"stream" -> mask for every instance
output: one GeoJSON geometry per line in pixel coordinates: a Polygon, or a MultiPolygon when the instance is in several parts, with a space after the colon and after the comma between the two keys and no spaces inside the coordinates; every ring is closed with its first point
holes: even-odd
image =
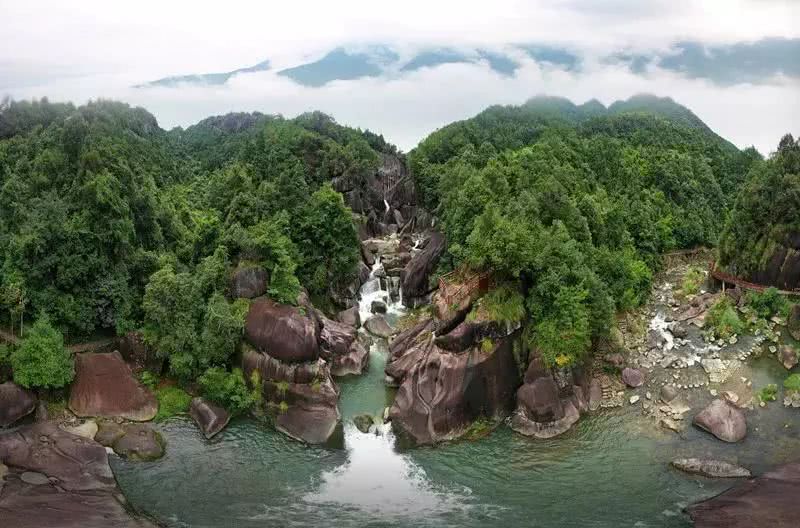
{"type": "MultiPolygon", "coordinates": [[[[778,401],[755,413],[748,413],[748,436],[742,443],[730,446],[691,426],[680,435],[657,429],[634,405],[604,410],[583,417],[570,432],[548,441],[521,437],[504,425],[482,440],[454,442],[434,447],[399,450],[388,423],[375,434],[358,432],[351,419],[360,413],[379,414],[392,402],[393,390],[385,386],[383,372],[388,351],[386,342],[378,339],[371,346],[369,368],[361,375],[338,379],[346,448],[342,450],[309,447],[285,437],[266,424],[247,418],[235,419],[221,435],[207,441],[188,418],[176,417],[158,426],[168,444],[165,457],[155,462],[131,462],[112,456],[112,468],[130,505],[170,527],[446,527],[686,527],[692,524],[681,511],[687,504],[718,494],[737,482],[686,475],[668,467],[675,457],[718,457],[747,466],[756,474],[793,458],[800,450],[800,423],[796,409],[784,409],[778,401]]],[[[372,300],[387,299],[387,321],[392,325],[404,312],[401,302],[392,302],[375,274],[381,267],[378,261],[361,290],[360,311],[363,322],[369,316],[372,300]]],[[[749,375],[755,384],[780,383],[787,373],[773,358],[764,357],[749,362],[749,375]]]]}

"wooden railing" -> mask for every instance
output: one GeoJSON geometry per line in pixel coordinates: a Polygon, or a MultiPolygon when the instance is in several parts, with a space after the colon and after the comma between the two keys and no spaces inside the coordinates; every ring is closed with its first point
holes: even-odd
{"type": "MultiPolygon", "coordinates": [[[[722,271],[717,268],[716,262],[712,260],[710,264],[709,274],[715,279],[725,284],[731,284],[741,289],[753,291],[762,292],[770,287],[769,285],[764,285],[746,281],[728,273],[722,271]]],[[[800,296],[800,290],[797,289],[793,290],[778,290],[780,294],[790,296],[800,296]]]]}

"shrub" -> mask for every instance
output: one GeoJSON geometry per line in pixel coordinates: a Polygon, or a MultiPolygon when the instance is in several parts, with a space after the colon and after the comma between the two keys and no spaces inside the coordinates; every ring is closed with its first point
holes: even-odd
{"type": "Polygon", "coordinates": [[[62,388],[71,382],[74,376],[74,361],[64,344],[63,336],[57,329],[52,326],[46,315],[41,315],[31,328],[26,336],[11,356],[14,380],[18,384],[27,388],[62,388]]]}
{"type": "Polygon", "coordinates": [[[800,373],[794,373],[786,378],[783,383],[785,390],[790,391],[800,391],[800,373]]]}
{"type": "Polygon", "coordinates": [[[159,404],[158,412],[154,421],[161,421],[178,414],[184,413],[188,412],[192,397],[179,387],[171,386],[156,389],[156,394],[159,404]]]}
{"type": "Polygon", "coordinates": [[[470,314],[471,319],[477,317],[479,311],[493,321],[504,323],[519,323],[525,316],[524,298],[516,288],[507,285],[503,285],[490,291],[479,300],[476,307],[470,314]]]}
{"type": "Polygon", "coordinates": [[[159,381],[158,376],[148,371],[143,371],[139,377],[142,384],[152,390],[154,390],[157,386],[159,381]]]}
{"type": "Polygon", "coordinates": [[[749,292],[746,297],[747,303],[754,312],[759,316],[766,319],[778,314],[784,314],[788,313],[789,305],[788,301],[782,296],[776,288],[771,287],[762,292],[749,292]]]}
{"type": "Polygon", "coordinates": [[[761,402],[776,401],[777,397],[778,388],[776,384],[768,384],[766,387],[762,388],[760,392],[758,393],[758,397],[761,402]]]}
{"type": "Polygon", "coordinates": [[[241,369],[235,369],[231,372],[215,367],[207,370],[198,380],[202,389],[204,397],[224,407],[233,415],[244,413],[253,407],[258,401],[260,392],[257,384],[252,390],[248,387],[241,369]]]}
{"type": "Polygon", "coordinates": [[[730,300],[726,296],[717,302],[708,312],[706,318],[706,323],[714,337],[725,339],[735,334],[741,333],[744,329],[744,324],[739,317],[730,300]]]}
{"type": "Polygon", "coordinates": [[[685,297],[698,294],[700,290],[700,286],[705,279],[705,275],[702,270],[696,266],[692,266],[688,270],[683,279],[680,291],[680,294],[685,297]]]}

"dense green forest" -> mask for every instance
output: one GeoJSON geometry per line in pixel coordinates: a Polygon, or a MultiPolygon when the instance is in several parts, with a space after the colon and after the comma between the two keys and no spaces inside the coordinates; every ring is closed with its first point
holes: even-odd
{"type": "Polygon", "coordinates": [[[597,340],[608,336],[614,313],[635,307],[645,300],[662,251],[715,245],[737,188],[741,185],[750,166],[761,158],[753,148],[741,151],[709,130],[693,113],[668,99],[641,96],[606,108],[594,101],[578,107],[565,99],[539,97],[519,107],[492,107],[471,119],[455,123],[430,135],[408,156],[425,204],[440,217],[449,245],[445,267],[465,266],[481,270],[491,270],[501,283],[508,282],[515,295],[506,301],[515,306],[524,301],[528,318],[527,337],[550,364],[571,364],[583,357],[597,340]]]}
{"type": "MultiPolygon", "coordinates": [[[[783,279],[791,284],[777,284],[783,287],[792,288],[800,285],[800,277],[785,277],[792,273],[769,272],[770,260],[784,247],[787,254],[784,259],[793,257],[789,252],[800,252],[800,141],[796,141],[791,135],[786,135],[781,140],[775,153],[771,158],[753,165],[745,183],[739,193],[719,245],[720,263],[740,276],[755,276],[766,280],[783,279]],[[758,277],[759,273],[766,276],[758,277]]],[[[772,264],[773,268],[780,268],[783,260],[772,264]]]]}
{"type": "Polygon", "coordinates": [[[351,212],[329,183],[332,178],[377,169],[381,152],[397,152],[378,135],[340,126],[323,113],[310,113],[293,119],[257,114],[232,114],[207,119],[187,129],[162,130],[149,112],[117,102],[98,101],[79,107],[46,101],[16,102],[5,100],[0,107],[0,322],[15,334],[41,316],[73,342],[100,333],[119,333],[143,328],[146,340],[168,359],[173,374],[192,378],[211,365],[224,365],[238,342],[247,305],[225,298],[232,266],[259,264],[269,272],[269,296],[293,304],[302,285],[312,293],[325,294],[330,284],[349,280],[359,259],[359,247],[351,212]]]}

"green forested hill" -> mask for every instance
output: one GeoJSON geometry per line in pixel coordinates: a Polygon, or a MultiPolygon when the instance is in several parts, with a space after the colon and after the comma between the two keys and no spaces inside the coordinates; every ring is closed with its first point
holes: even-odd
{"type": "Polygon", "coordinates": [[[381,151],[395,151],[380,136],[340,126],[322,113],[309,114],[293,119],[257,114],[233,114],[208,119],[185,130],[163,131],[149,112],[117,102],[99,101],[80,107],[42,102],[4,102],[0,108],[0,318],[4,327],[30,321],[42,312],[74,339],[106,329],[121,332],[145,326],[154,342],[174,349],[200,341],[207,307],[226,286],[227,270],[240,261],[261,263],[271,274],[270,295],[293,303],[301,283],[313,292],[324,292],[329,283],[348,279],[358,259],[358,244],[349,209],[326,182],[349,171],[375,171],[381,151]]]}
{"type": "Polygon", "coordinates": [[[559,98],[536,98],[518,107],[492,107],[471,119],[457,122],[433,133],[408,155],[426,205],[438,213],[448,239],[449,267],[463,266],[490,270],[513,291],[520,289],[523,301],[531,321],[529,337],[551,363],[570,364],[589,350],[592,340],[608,335],[614,311],[631,308],[641,303],[649,291],[651,277],[662,251],[715,244],[733,197],[751,163],[760,157],[752,148],[742,152],[718,136],[687,109],[670,100],[643,96],[602,109],[596,102],[578,106],[559,98]]]}

